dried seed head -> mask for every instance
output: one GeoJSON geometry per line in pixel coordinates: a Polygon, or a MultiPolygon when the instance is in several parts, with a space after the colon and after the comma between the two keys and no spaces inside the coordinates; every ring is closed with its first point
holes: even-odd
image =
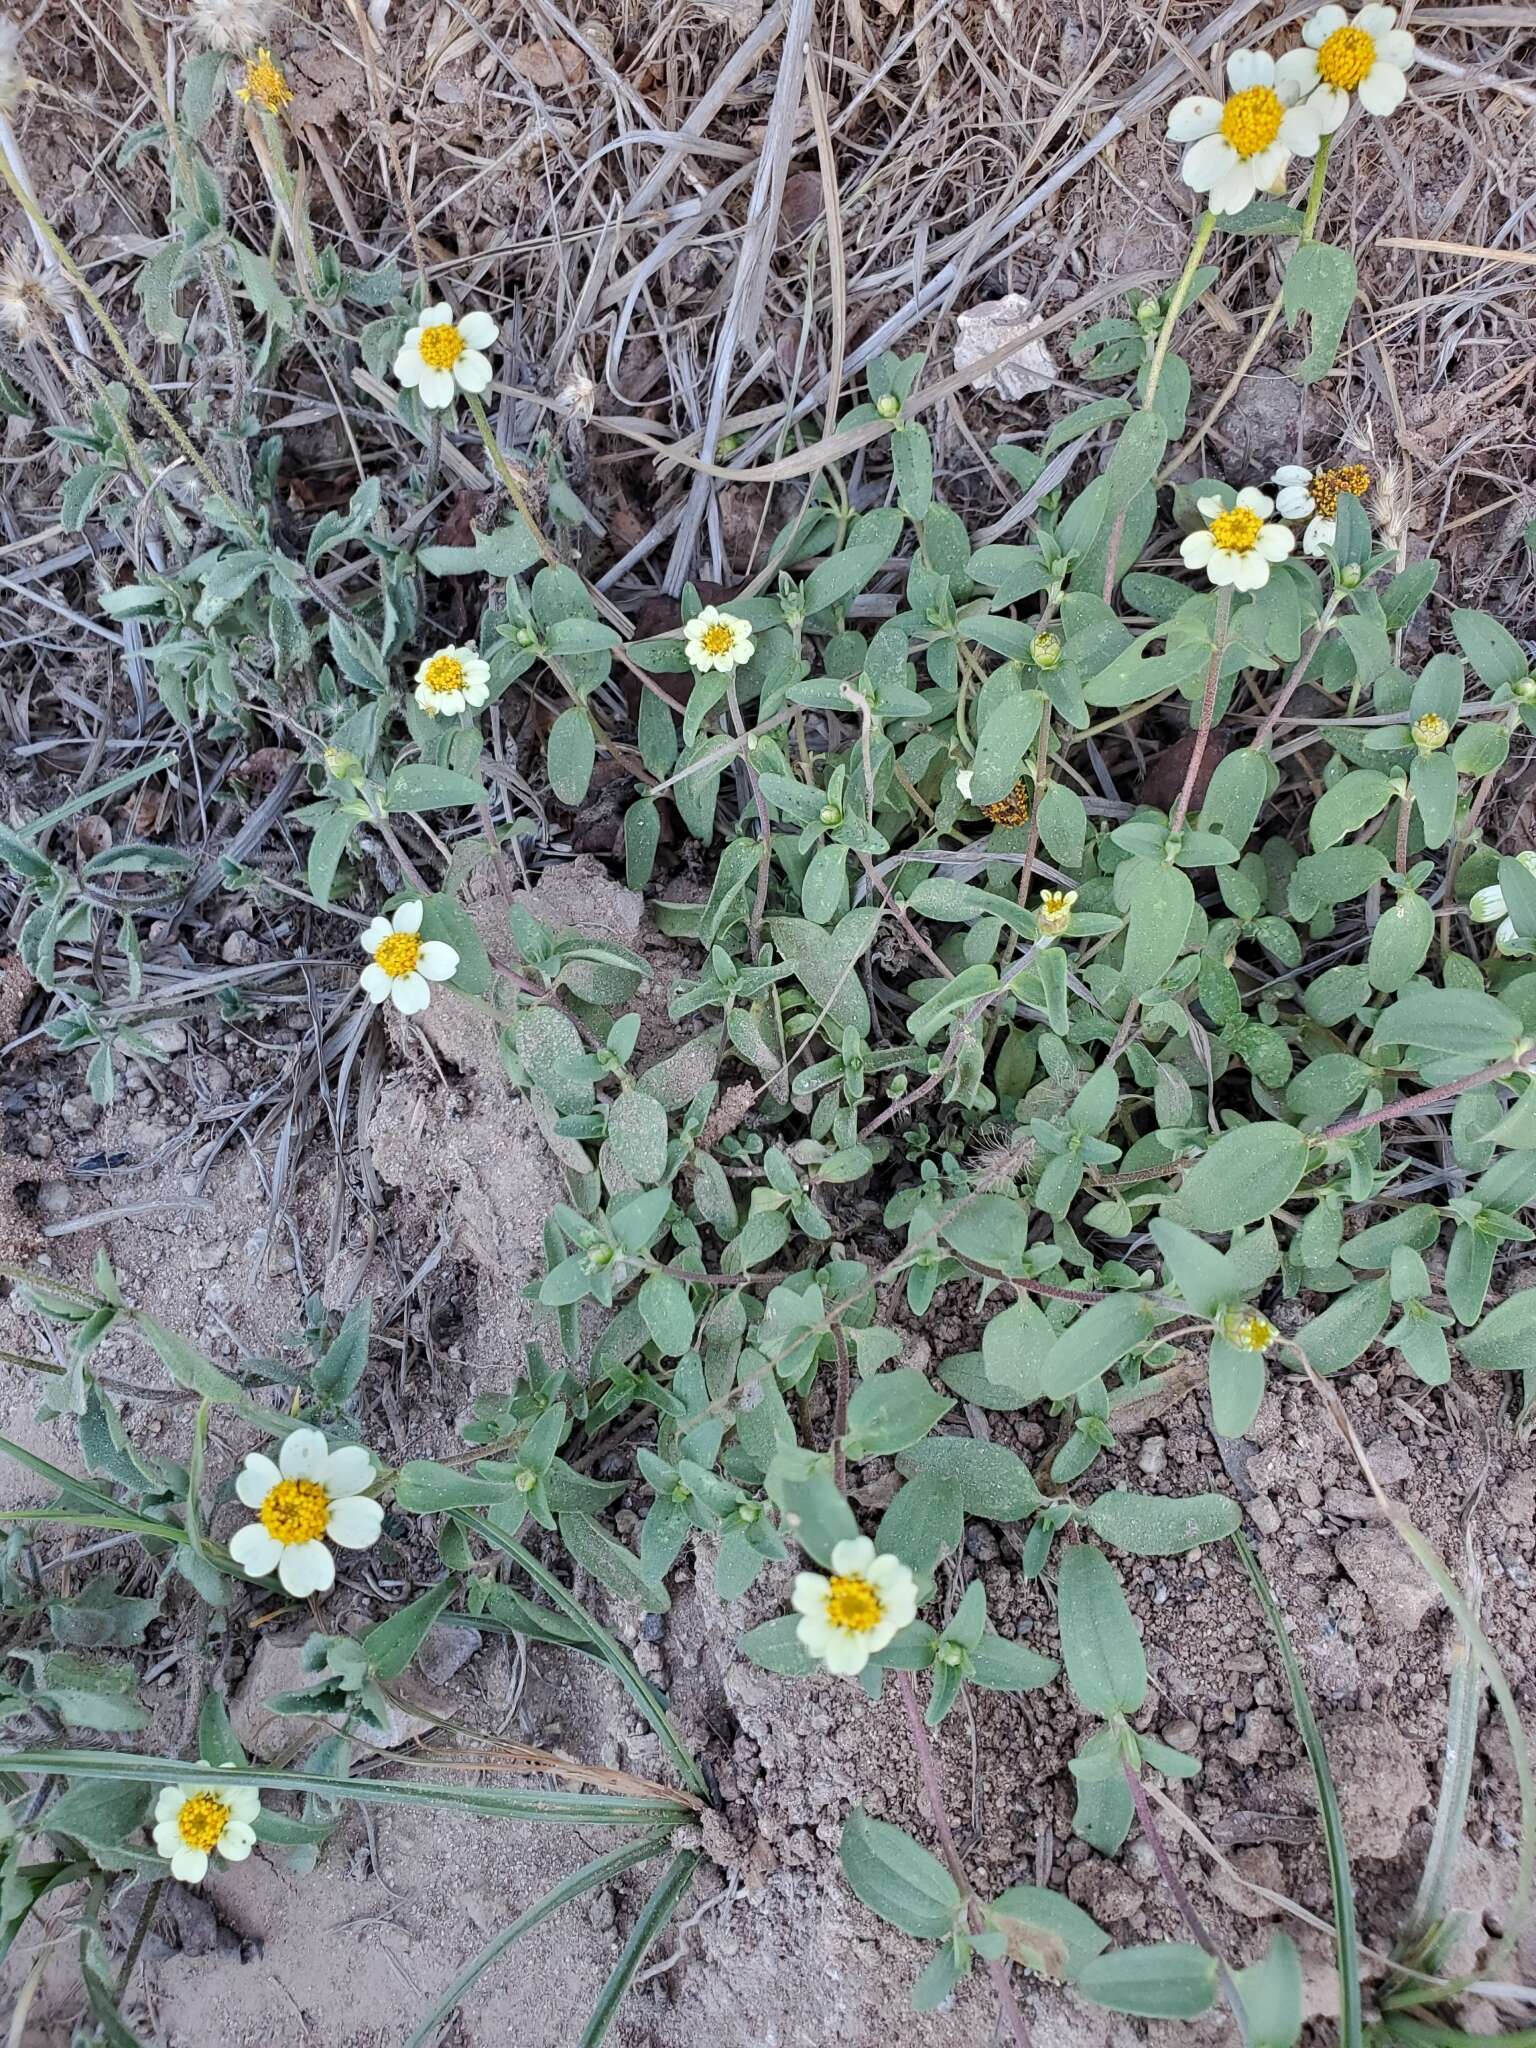
{"type": "Polygon", "coordinates": [[[186,22],[197,38],[208,48],[249,56],[262,40],[270,24],[271,8],[268,0],[192,0],[186,22]]]}
{"type": "Polygon", "coordinates": [[[43,262],[24,243],[15,243],[0,266],[0,331],[17,344],[38,341],[50,327],[63,321],[73,304],[73,294],[61,270],[43,262]]]}

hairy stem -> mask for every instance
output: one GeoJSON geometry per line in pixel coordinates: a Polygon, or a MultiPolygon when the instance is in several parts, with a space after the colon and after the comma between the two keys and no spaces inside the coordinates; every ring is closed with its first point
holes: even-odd
{"type": "Polygon", "coordinates": [[[1379,1124],[1452,1099],[1466,1090],[1530,1071],[1530,1054],[1506,1059],[1461,1079],[1399,1099],[1375,1110],[1342,1120],[1317,1134],[1317,1142],[1331,1142],[1351,1137],[1379,1124]]]}
{"type": "Polygon", "coordinates": [[[1213,629],[1212,647],[1196,736],[1182,787],[1170,818],[1170,836],[1177,836],[1182,830],[1197,784],[1212,725],[1230,619],[1233,597],[1233,588],[1229,584],[1220,590],[1213,629]]]}
{"type": "Polygon", "coordinates": [[[1122,1768],[1142,1832],[1152,1851],[1165,1885],[1180,1915],[1196,1943],[1216,1963],[1223,1992],[1244,2039],[1248,2038],[1246,2011],[1226,1959],[1207,1929],[1172,1860],[1157,1828],[1145,1790],[1128,1762],[1122,1768]]]}
{"type": "Polygon", "coordinates": [[[1216,215],[1208,210],[1201,216],[1185,268],[1174,289],[1160,329],[1148,373],[1146,389],[1142,402],[1144,411],[1152,408],[1171,343],[1174,328],[1184,308],[1196,272],[1216,224],[1216,215]]]}

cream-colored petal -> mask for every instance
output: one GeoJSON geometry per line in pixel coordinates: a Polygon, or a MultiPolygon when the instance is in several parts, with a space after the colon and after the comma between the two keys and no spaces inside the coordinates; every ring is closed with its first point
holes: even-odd
{"type": "Polygon", "coordinates": [[[253,1824],[261,1811],[259,1791],[255,1788],[246,1786],[233,1786],[221,1791],[220,1795],[230,1807],[232,1818],[247,1825],[253,1824]]]}
{"type": "Polygon", "coordinates": [[[494,345],[498,338],[499,330],[497,322],[485,311],[477,309],[466,313],[458,322],[458,331],[467,347],[477,350],[484,350],[494,345]]]}
{"type": "Polygon", "coordinates": [[[467,686],[489,683],[491,671],[489,663],[472,651],[465,649],[462,654],[462,665],[467,686]]]}
{"type": "Polygon", "coordinates": [[[1221,133],[1214,133],[1195,142],[1185,151],[1180,168],[1180,178],[1194,191],[1207,191],[1241,162],[1230,142],[1221,133]]]}
{"type": "Polygon", "coordinates": [[[373,1480],[376,1468],[370,1453],[360,1445],[346,1445],[329,1452],[321,1479],[322,1485],[333,1500],[364,1492],[373,1480]]]}
{"type": "Polygon", "coordinates": [[[222,1831],[216,1844],[219,1854],[231,1863],[245,1860],[250,1856],[255,1842],[255,1833],[250,1825],[232,1818],[222,1831]]]}
{"type": "Polygon", "coordinates": [[[1197,569],[1207,566],[1215,550],[1215,543],[1208,530],[1199,529],[1181,539],[1180,554],[1186,567],[1197,569]]]}
{"type": "Polygon", "coordinates": [[[249,1453],[235,1481],[235,1491],[238,1499],[246,1506],[254,1510],[259,1509],[269,1493],[279,1482],[282,1475],[273,1460],[261,1453],[249,1453]]]}
{"type": "Polygon", "coordinates": [[[1222,103],[1210,96],[1196,95],[1179,100],[1170,111],[1166,126],[1166,135],[1170,141],[1182,144],[1192,143],[1216,131],[1220,125],[1222,114],[1222,103]]]}
{"type": "Polygon", "coordinates": [[[428,368],[424,364],[415,385],[421,401],[428,409],[436,410],[450,406],[453,402],[457,387],[452,371],[428,368]]]}
{"type": "Polygon", "coordinates": [[[444,301],[425,309],[421,316],[421,331],[439,326],[455,326],[455,315],[452,307],[448,302],[444,301]]]}
{"type": "Polygon", "coordinates": [[[867,1637],[837,1633],[820,1654],[828,1670],[837,1675],[853,1676],[862,1670],[868,1662],[870,1652],[867,1637]]]}
{"type": "Polygon", "coordinates": [[[443,982],[450,981],[459,969],[460,957],[456,949],[442,941],[430,940],[422,944],[418,957],[416,971],[430,981],[443,982]]]}
{"type": "Polygon", "coordinates": [[[329,1590],[334,1582],[334,1564],[329,1551],[323,1541],[315,1540],[285,1547],[278,1568],[278,1577],[284,1589],[292,1596],[298,1598],[329,1590]]]}
{"type": "Polygon", "coordinates": [[[375,962],[371,962],[363,969],[359,979],[360,987],[374,1005],[382,1004],[388,998],[393,980],[386,971],[375,962]]]}
{"type": "Polygon", "coordinates": [[[470,349],[465,351],[454,365],[453,376],[459,388],[474,394],[481,394],[490,386],[493,376],[493,368],[489,359],[478,351],[470,349]]]}
{"type": "Polygon", "coordinates": [[[1303,27],[1304,42],[1318,49],[1336,29],[1348,25],[1349,18],[1346,10],[1342,5],[1328,4],[1318,10],[1303,27]]]}
{"type": "MultiPolygon", "coordinates": [[[[1287,110],[1282,119],[1276,147],[1282,149],[1287,155],[1314,156],[1320,147],[1321,129],[1317,117],[1308,105],[1298,105],[1287,110]]],[[[1286,165],[1282,163],[1271,172],[1271,177],[1283,175],[1286,165]]]]}
{"type": "Polygon", "coordinates": [[[277,1461],[283,1477],[309,1479],[318,1482],[322,1477],[328,1457],[328,1449],[325,1437],[320,1431],[310,1428],[301,1428],[290,1433],[280,1447],[277,1461]]]}
{"type": "Polygon", "coordinates": [[[1504,917],[1506,912],[1506,902],[1501,888],[1495,884],[1476,890],[1468,902],[1468,912],[1473,920],[1481,923],[1494,922],[1504,917]]]}
{"type": "Polygon", "coordinates": [[[424,682],[418,684],[413,693],[414,698],[419,708],[426,714],[433,717],[442,715],[439,696],[429,685],[424,682]]]}
{"type": "Polygon", "coordinates": [[[1219,215],[1238,212],[1252,202],[1258,190],[1258,181],[1251,162],[1238,161],[1211,186],[1208,195],[1208,205],[1211,211],[1219,215]]]}
{"type": "Polygon", "coordinates": [[[416,388],[420,383],[426,367],[417,347],[408,343],[399,350],[393,362],[393,373],[397,381],[407,389],[416,388]]]}
{"type": "Polygon", "coordinates": [[[1349,95],[1340,88],[1321,83],[1307,100],[1307,105],[1316,117],[1321,135],[1333,134],[1341,126],[1349,111],[1349,95]]]}
{"type": "Polygon", "coordinates": [[[376,952],[379,946],[392,934],[393,928],[389,920],[385,917],[376,915],[365,928],[360,938],[360,943],[365,950],[371,954],[376,952]]]}
{"type": "Polygon", "coordinates": [[[1302,484],[1285,483],[1281,485],[1276,494],[1276,506],[1281,516],[1287,519],[1299,519],[1307,517],[1313,510],[1315,501],[1309,488],[1302,484]]]}
{"type": "Polygon", "coordinates": [[[1333,546],[1336,536],[1336,520],[1316,517],[1309,522],[1303,536],[1303,550],[1310,556],[1320,556],[1324,550],[1333,546]]]}
{"type": "Polygon", "coordinates": [[[232,1558],[248,1575],[259,1578],[269,1576],[276,1567],[282,1554],[282,1547],[261,1523],[251,1523],[237,1530],[230,1539],[228,1547],[232,1558]]]}
{"type": "Polygon", "coordinates": [[[327,1524],[326,1533],[329,1540],[345,1548],[356,1550],[366,1549],[379,1539],[384,1511],[379,1501],[359,1495],[333,1502],[327,1524]]]}
{"type": "Polygon", "coordinates": [[[1237,556],[1229,550],[1214,547],[1205,568],[1210,581],[1218,587],[1234,584],[1235,580],[1237,556]]]}
{"type": "Polygon", "coordinates": [[[417,1014],[426,1009],[430,1001],[430,983],[419,973],[413,972],[393,980],[389,997],[399,1014],[408,1016],[417,1014]]]}
{"type": "Polygon", "coordinates": [[[803,1571],[797,1574],[793,1584],[790,1599],[791,1606],[796,1612],[806,1616],[819,1615],[823,1610],[829,1587],[829,1580],[821,1574],[803,1571]]]}
{"type": "Polygon", "coordinates": [[[1199,513],[1206,519],[1213,519],[1229,508],[1226,498],[1213,492],[1196,501],[1199,513]]]}
{"type": "Polygon", "coordinates": [[[1273,86],[1275,74],[1275,61],[1267,52],[1256,50],[1238,50],[1228,59],[1226,70],[1230,91],[1234,94],[1259,86],[1273,86]]]}
{"type": "Polygon", "coordinates": [[[1377,61],[1392,65],[1405,72],[1416,61],[1416,42],[1413,35],[1401,29],[1394,29],[1375,38],[1377,61]]]}
{"type": "Polygon", "coordinates": [[[1397,66],[1378,62],[1360,83],[1358,93],[1361,104],[1372,114],[1378,117],[1389,117],[1402,102],[1407,92],[1407,78],[1397,66]]]}
{"type": "Polygon", "coordinates": [[[414,934],[419,932],[425,908],[420,898],[403,901],[393,913],[392,926],[396,933],[414,934]]]}
{"type": "Polygon", "coordinates": [[[1278,95],[1289,104],[1308,94],[1320,82],[1316,52],[1309,48],[1303,47],[1285,53],[1276,64],[1276,86],[1278,95]]]}
{"type": "Polygon", "coordinates": [[[843,1539],[834,1546],[831,1555],[831,1568],[834,1575],[866,1574],[876,1557],[873,1541],[864,1536],[843,1539]]]}
{"type": "MultiPolygon", "coordinates": [[[[185,1794],[180,1786],[168,1785],[159,1790],[154,1811],[155,1820],[160,1823],[174,1820],[184,1802],[185,1794]]],[[[1497,914],[1502,915],[1502,901],[1500,910],[1497,914]]]]}
{"type": "Polygon", "coordinates": [[[171,1875],[183,1883],[193,1884],[200,1882],[206,1874],[209,1866],[209,1857],[204,1851],[182,1846],[170,1859],[171,1875]]]}
{"type": "Polygon", "coordinates": [[[1254,513],[1262,519],[1268,519],[1274,510],[1274,504],[1270,497],[1256,487],[1248,486],[1237,492],[1236,505],[1254,513]]]}
{"type": "Polygon", "coordinates": [[[1267,525],[1262,527],[1255,543],[1256,550],[1270,562],[1277,562],[1288,557],[1294,550],[1294,537],[1288,528],[1278,525],[1267,525]]]}
{"type": "Polygon", "coordinates": [[[1360,8],[1355,17],[1355,26],[1365,31],[1374,41],[1392,32],[1397,19],[1397,8],[1384,4],[1369,4],[1360,8]]]}
{"type": "Polygon", "coordinates": [[[1256,548],[1234,557],[1233,584],[1238,591],[1250,591],[1263,587],[1269,580],[1270,564],[1256,548]]]}
{"type": "Polygon", "coordinates": [[[157,1852],[167,1859],[171,1858],[181,1845],[179,1825],[174,1817],[159,1822],[152,1830],[152,1839],[157,1852]]]}
{"type": "Polygon", "coordinates": [[[467,681],[462,694],[464,704],[471,709],[478,709],[483,707],[489,699],[489,687],[485,679],[467,681]]]}

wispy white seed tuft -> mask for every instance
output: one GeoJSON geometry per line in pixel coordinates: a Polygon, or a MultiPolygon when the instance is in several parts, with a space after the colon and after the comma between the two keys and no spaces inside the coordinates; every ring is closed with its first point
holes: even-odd
{"type": "Polygon", "coordinates": [[[186,23],[197,38],[208,48],[248,55],[259,45],[268,32],[272,11],[270,0],[192,0],[186,23]]]}

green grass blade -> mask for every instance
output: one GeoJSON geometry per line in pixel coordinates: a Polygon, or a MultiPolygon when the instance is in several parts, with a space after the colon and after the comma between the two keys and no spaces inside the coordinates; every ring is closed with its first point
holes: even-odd
{"type": "Polygon", "coordinates": [[[324,1774],[256,1767],[219,1768],[196,1761],[87,1750],[40,1749],[7,1753],[3,1760],[8,1770],[152,1785],[172,1783],[218,1786],[239,1785],[276,1792],[310,1793],[331,1800],[355,1799],[365,1804],[450,1808],[503,1818],[551,1825],[594,1824],[655,1827],[696,1823],[695,1808],[661,1798],[495,1788],[404,1780],[339,1779],[324,1774]]]}
{"type": "Polygon", "coordinates": [[[515,1561],[567,1617],[580,1627],[628,1691],[673,1758],[682,1779],[702,1798],[709,1799],[709,1789],[702,1773],[674,1729],[664,1702],[635,1666],[620,1644],[572,1597],[555,1576],[519,1544],[472,1511],[459,1511],[454,1518],[515,1561]]]}
{"type": "Polygon", "coordinates": [[[643,1906],[623,1951],[604,1986],[577,2048],[597,2048],[606,2036],[620,2004],[648,1951],[680,1906],[692,1882],[702,1853],[689,1849],[678,1854],[643,1906]]]}
{"type": "Polygon", "coordinates": [[[622,1845],[588,1862],[564,1879],[499,1934],[465,1966],[436,2005],[405,2042],[404,2048],[424,2048],[485,1971],[517,1940],[572,1900],[618,1876],[622,1871],[663,1853],[671,1832],[666,1829],[622,1845]]]}
{"type": "Polygon", "coordinates": [[[1340,1807],[1321,1735],[1306,1692],[1305,1683],[1275,1598],[1255,1555],[1242,1533],[1232,1537],[1275,1638],[1290,1688],[1294,1716],[1314,1775],[1323,1827],[1332,1892],[1337,1948],[1337,1968],[1340,1990],[1339,2048],[1362,2048],[1361,1976],[1352,1879],[1340,1807]]]}
{"type": "Polygon", "coordinates": [[[1411,1960],[1415,1948],[1436,1936],[1444,1918],[1451,1882],[1461,1846],[1477,1740],[1479,1712],[1487,1680],[1465,1634],[1456,1646],[1450,1682],[1444,1763],[1431,1840],[1414,1903],[1394,1945],[1397,1954],[1411,1960]]]}

